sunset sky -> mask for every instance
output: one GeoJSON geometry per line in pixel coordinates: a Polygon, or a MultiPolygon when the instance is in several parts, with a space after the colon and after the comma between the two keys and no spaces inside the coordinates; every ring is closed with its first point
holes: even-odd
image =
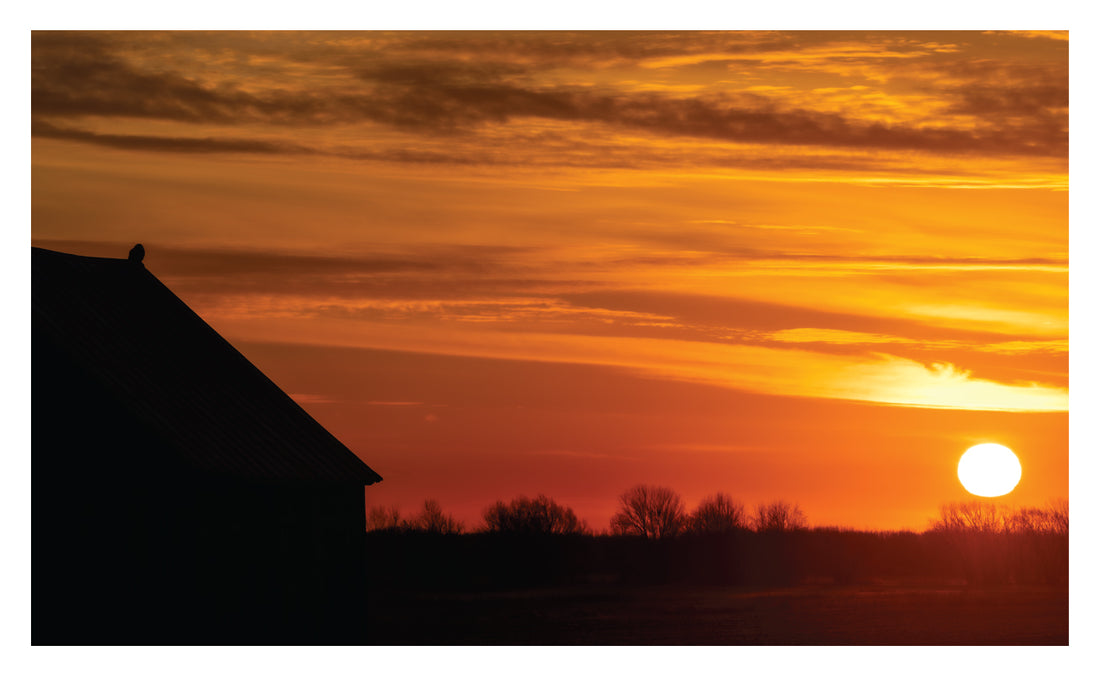
{"type": "Polygon", "coordinates": [[[923,529],[942,503],[971,499],[955,477],[957,459],[972,444],[997,441],[1017,451],[1024,475],[1008,502],[1029,506],[1068,496],[1069,36],[1064,32],[421,32],[34,33],[31,41],[32,243],[58,251],[122,258],[136,241],[145,244],[147,268],[385,479],[366,491],[367,502],[413,512],[429,497],[474,528],[494,500],[545,493],[605,530],[620,492],[641,482],[672,487],[692,509],[704,495],[723,490],[748,505],[778,499],[799,503],[812,525],[923,529]]]}

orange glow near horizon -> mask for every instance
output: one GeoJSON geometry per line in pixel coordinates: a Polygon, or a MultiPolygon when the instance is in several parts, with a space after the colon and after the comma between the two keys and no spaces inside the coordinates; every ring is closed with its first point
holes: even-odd
{"type": "Polygon", "coordinates": [[[428,497],[474,527],[484,506],[520,495],[548,494],[602,530],[620,492],[637,482],[670,486],[689,503],[721,490],[750,505],[778,498],[799,503],[812,524],[923,529],[941,504],[967,498],[954,473],[960,449],[994,438],[1013,448],[1028,470],[1010,500],[1033,506],[1068,495],[1068,40],[1060,32],[329,32],[126,32],[34,32],[32,39],[32,241],[38,246],[80,254],[123,257],[135,241],[146,245],[145,266],[385,479],[367,490],[368,502],[412,511],[428,497]]]}

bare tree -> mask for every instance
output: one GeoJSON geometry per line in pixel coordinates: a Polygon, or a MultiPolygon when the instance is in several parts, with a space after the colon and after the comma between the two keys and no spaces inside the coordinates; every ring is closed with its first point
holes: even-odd
{"type": "Polygon", "coordinates": [[[740,502],[735,500],[728,494],[720,492],[713,495],[705,497],[688,519],[688,528],[695,533],[728,533],[746,528],[746,518],[744,505],[740,502]]]}
{"type": "Polygon", "coordinates": [[[1013,533],[1042,533],[1049,531],[1048,516],[1047,511],[1040,508],[1022,507],[1007,515],[1005,521],[1005,531],[1013,533]]]}
{"type": "Polygon", "coordinates": [[[560,505],[550,498],[540,494],[534,500],[523,496],[518,497],[507,504],[499,500],[484,510],[484,519],[488,531],[504,533],[580,534],[587,531],[586,525],[578,519],[572,509],[560,505]]]}
{"type": "Polygon", "coordinates": [[[1068,534],[1069,522],[1069,506],[1068,499],[1063,498],[1054,500],[1049,503],[1046,511],[1049,519],[1050,531],[1060,534],[1068,534]]]}
{"type": "Polygon", "coordinates": [[[645,485],[638,485],[626,491],[619,497],[620,507],[611,520],[611,533],[626,535],[638,535],[648,538],[661,538],[674,536],[681,531],[685,523],[685,510],[682,498],[670,488],[645,485]]]}
{"type": "Polygon", "coordinates": [[[396,506],[389,507],[379,506],[374,506],[370,510],[367,516],[367,531],[388,530],[395,530],[401,528],[401,519],[399,511],[396,506]]]}
{"type": "Polygon", "coordinates": [[[989,501],[969,501],[967,502],[955,502],[941,505],[939,511],[941,515],[931,523],[931,531],[950,532],[969,532],[992,533],[1007,531],[1012,523],[1011,515],[997,504],[989,501]]]}
{"type": "Polygon", "coordinates": [[[784,501],[775,501],[765,504],[760,504],[756,507],[756,511],[753,521],[756,532],[778,532],[799,530],[807,528],[807,520],[805,515],[797,504],[791,504],[784,501]]]}
{"type": "Polygon", "coordinates": [[[444,514],[438,501],[434,499],[426,499],[422,510],[419,514],[403,523],[404,527],[411,530],[442,534],[458,534],[464,532],[464,525],[449,514],[444,514]]]}
{"type": "Polygon", "coordinates": [[[959,533],[1037,533],[1068,534],[1068,502],[1064,499],[1050,502],[1046,508],[1023,507],[1012,510],[998,503],[978,500],[940,505],[939,517],[933,520],[930,526],[931,531],[959,533]]]}

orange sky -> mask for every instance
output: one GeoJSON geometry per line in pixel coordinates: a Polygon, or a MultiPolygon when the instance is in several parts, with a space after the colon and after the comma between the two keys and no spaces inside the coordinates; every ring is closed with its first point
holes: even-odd
{"type": "Polygon", "coordinates": [[[75,253],[121,257],[140,240],[150,270],[386,479],[367,491],[368,502],[412,509],[434,497],[471,527],[493,500],[546,492],[602,530],[620,492],[638,481],[671,486],[693,507],[706,494],[725,490],[749,505],[776,498],[799,502],[813,525],[922,529],[941,503],[967,499],[953,472],[968,445],[995,440],[1017,451],[1025,472],[1010,501],[1033,506],[1068,494],[1068,37],[1066,33],[941,32],[535,33],[37,33],[32,38],[32,237],[34,244],[75,253]]]}

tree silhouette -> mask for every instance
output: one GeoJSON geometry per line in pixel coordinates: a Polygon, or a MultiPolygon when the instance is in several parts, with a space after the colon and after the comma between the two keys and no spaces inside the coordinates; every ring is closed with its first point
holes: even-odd
{"type": "Polygon", "coordinates": [[[1068,534],[1068,501],[1061,499],[1049,503],[1046,508],[1026,507],[1011,510],[995,502],[978,500],[940,505],[938,518],[931,521],[930,530],[935,532],[1000,533],[1035,533],[1068,534]]]}
{"type": "Polygon", "coordinates": [[[929,534],[940,538],[950,549],[951,556],[967,580],[978,583],[1029,582],[1062,582],[1068,575],[1068,504],[1065,500],[1053,502],[1045,508],[1027,507],[1012,509],[1002,504],[987,499],[941,505],[938,517],[930,522],[929,534]]]}
{"type": "Polygon", "coordinates": [[[720,492],[713,495],[705,497],[688,519],[688,528],[695,533],[728,533],[746,528],[746,518],[744,504],[734,500],[729,494],[720,492]]]}
{"type": "Polygon", "coordinates": [[[386,530],[395,530],[400,529],[402,524],[400,514],[397,507],[373,506],[368,513],[366,522],[368,531],[386,530]]]}
{"type": "Polygon", "coordinates": [[[1010,515],[1003,510],[998,504],[988,501],[976,501],[956,502],[941,505],[939,509],[939,517],[932,522],[930,530],[941,532],[965,532],[994,533],[1006,531],[1010,524],[1010,515]]]}
{"type": "Polygon", "coordinates": [[[438,534],[461,534],[465,529],[464,525],[450,515],[444,514],[438,501],[434,499],[427,499],[421,512],[417,515],[404,523],[405,527],[412,530],[438,534]]]}
{"type": "Polygon", "coordinates": [[[507,504],[499,500],[484,510],[484,519],[488,531],[502,533],[537,534],[580,534],[588,531],[583,522],[577,518],[573,510],[559,504],[542,494],[533,499],[523,496],[517,497],[507,504]]]}
{"type": "Polygon", "coordinates": [[[1068,499],[1062,498],[1054,500],[1049,503],[1046,511],[1051,532],[1068,535],[1069,519],[1069,506],[1068,499]]]}
{"type": "Polygon", "coordinates": [[[805,515],[797,504],[791,504],[784,501],[774,501],[770,503],[757,505],[753,521],[756,532],[780,532],[800,530],[807,528],[807,520],[805,515]]]}
{"type": "Polygon", "coordinates": [[[1010,514],[1006,519],[1005,530],[1011,533],[1062,533],[1061,525],[1052,512],[1043,508],[1022,507],[1010,514]]]}
{"type": "Polygon", "coordinates": [[[662,538],[674,536],[681,531],[686,521],[684,504],[682,498],[670,488],[645,485],[638,485],[627,490],[619,497],[620,507],[611,520],[612,533],[624,535],[637,535],[649,538],[662,538]]]}

